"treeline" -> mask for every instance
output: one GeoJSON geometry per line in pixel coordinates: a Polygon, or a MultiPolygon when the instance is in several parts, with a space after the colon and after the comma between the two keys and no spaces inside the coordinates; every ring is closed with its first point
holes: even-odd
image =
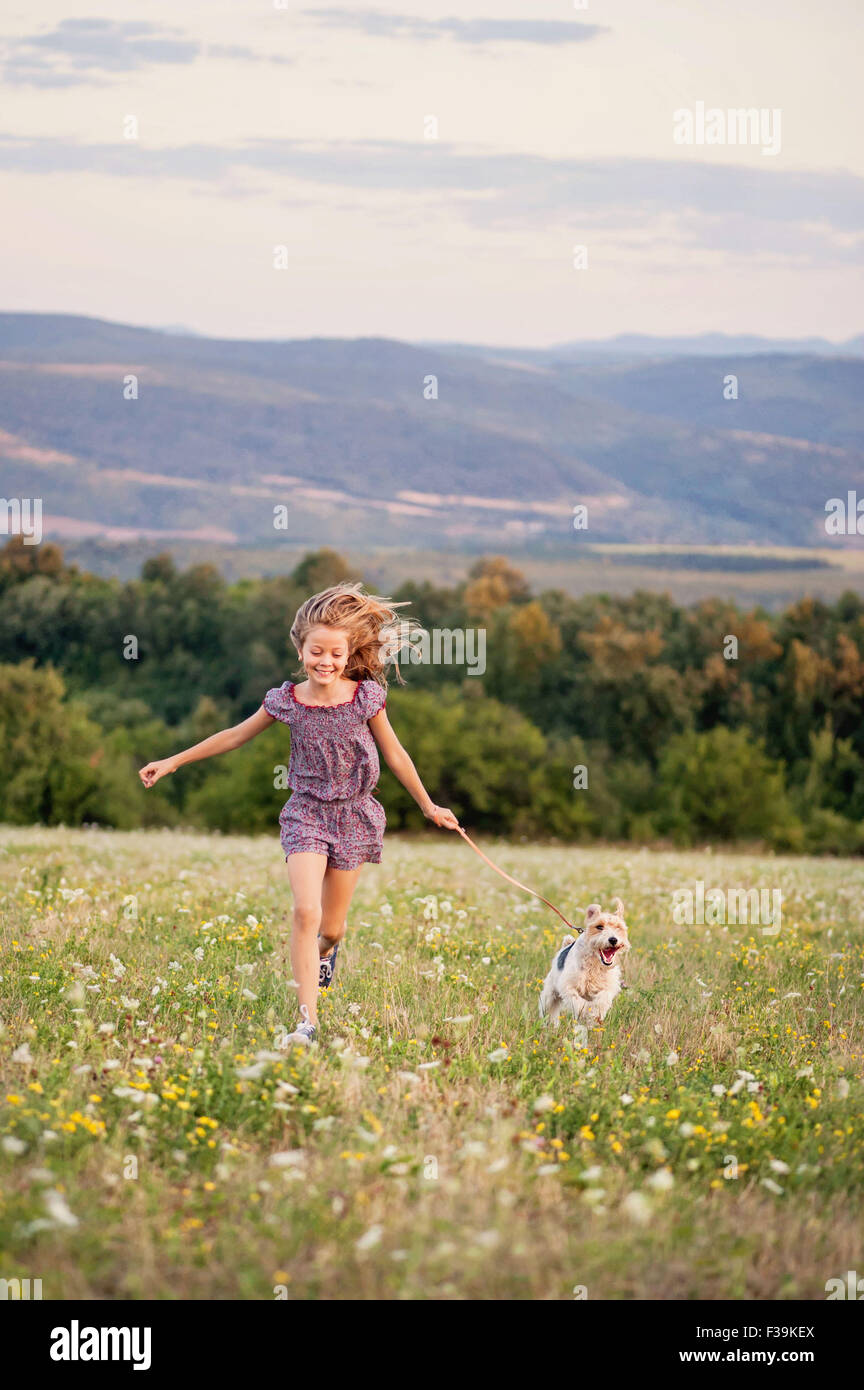
{"type": "MultiPolygon", "coordinates": [[[[406,687],[390,686],[389,715],[433,795],[478,831],[569,840],[759,841],[780,849],[841,853],[864,852],[864,602],[851,592],[831,606],[805,598],[777,616],[716,600],[685,608],[658,594],[570,596],[555,590],[533,595],[521,574],[501,557],[480,560],[460,584],[405,583],[394,595],[427,630],[485,633],[484,673],[454,664],[403,664],[406,687]]],[[[178,571],[168,555],[148,560],[137,581],[119,582],[75,570],[55,545],[27,546],[14,537],[0,553],[0,820],[15,823],[202,826],[227,831],[273,831],[282,802],[289,733],[280,724],[228,757],[189,767],[145,794],[135,769],[249,715],[269,688],[295,676],[298,663],[288,641],[294,612],[309,593],[353,574],[341,557],[326,549],[307,556],[289,576],[229,584],[209,565],[178,571]]],[[[419,812],[385,769],[380,786],[391,829],[420,825],[419,812]]]]}

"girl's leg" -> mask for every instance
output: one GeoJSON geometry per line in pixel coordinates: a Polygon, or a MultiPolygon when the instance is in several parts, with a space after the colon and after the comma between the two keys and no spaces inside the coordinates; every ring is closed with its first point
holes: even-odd
{"type": "Polygon", "coordinates": [[[321,917],[319,929],[318,948],[321,956],[328,954],[336,943],[343,938],[347,926],[346,915],[361,869],[347,871],[331,867],[327,868],[321,889],[321,917]]]}
{"type": "Polygon", "coordinates": [[[288,856],[287,865],[294,902],[291,942],[291,960],[294,977],[298,984],[298,1003],[307,1006],[311,1022],[317,1025],[317,1009],[319,957],[316,941],[322,918],[323,883],[327,866],[327,855],[310,852],[298,852],[288,856]]]}

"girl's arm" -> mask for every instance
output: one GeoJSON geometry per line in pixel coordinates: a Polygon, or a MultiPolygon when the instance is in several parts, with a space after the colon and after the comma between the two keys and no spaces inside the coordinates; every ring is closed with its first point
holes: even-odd
{"type": "Polygon", "coordinates": [[[145,787],[150,788],[163,776],[171,773],[184,764],[208,758],[235,749],[250,740],[273,722],[273,718],[261,707],[249,718],[237,725],[221,731],[169,758],[149,763],[138,772],[145,787]]]}
{"type": "Polygon", "coordinates": [[[384,708],[369,720],[369,726],[387,765],[417,803],[425,817],[433,821],[436,825],[454,830],[458,829],[458,822],[452,810],[435,805],[427,793],[411,759],[399,741],[388,720],[384,708]]]}

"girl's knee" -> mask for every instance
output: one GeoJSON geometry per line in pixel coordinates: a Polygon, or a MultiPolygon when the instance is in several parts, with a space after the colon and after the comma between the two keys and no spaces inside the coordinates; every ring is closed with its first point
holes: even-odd
{"type": "Polygon", "coordinates": [[[347,928],[347,921],[338,922],[322,917],[319,929],[319,938],[330,948],[344,938],[347,928]]]}
{"type": "Polygon", "coordinates": [[[321,918],[321,911],[320,906],[295,906],[293,912],[293,923],[295,928],[302,931],[313,931],[317,933],[321,918]]]}

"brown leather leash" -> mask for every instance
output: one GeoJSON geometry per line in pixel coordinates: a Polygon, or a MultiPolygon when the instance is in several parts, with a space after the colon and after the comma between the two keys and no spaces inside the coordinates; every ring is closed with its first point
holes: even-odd
{"type": "Polygon", "coordinates": [[[570,922],[554,904],[542,895],[509,875],[492,861],[470,838],[461,826],[456,826],[460,835],[470,847],[487,865],[508,882],[525,892],[537,898],[558,915],[568,928],[578,936],[585,929],[570,922]]]}

